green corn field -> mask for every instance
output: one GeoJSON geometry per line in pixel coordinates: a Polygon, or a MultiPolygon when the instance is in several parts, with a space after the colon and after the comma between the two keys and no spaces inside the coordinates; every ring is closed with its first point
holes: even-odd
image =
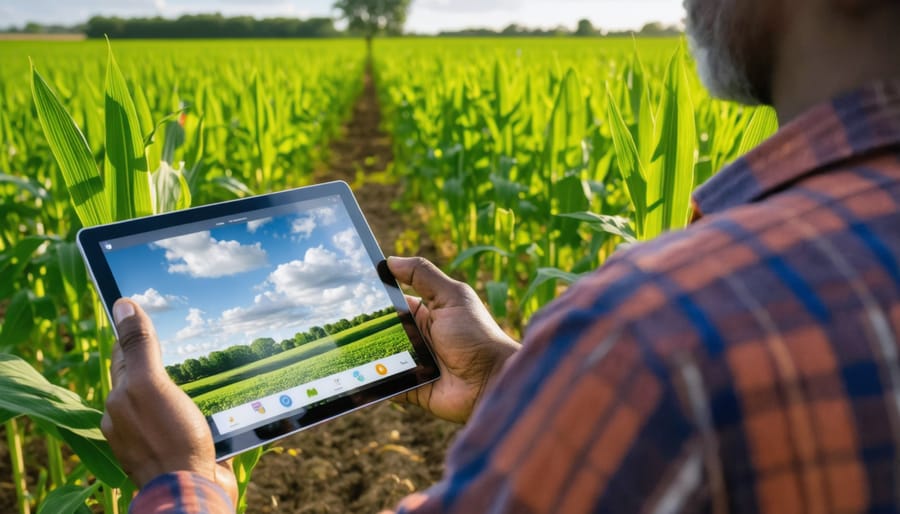
{"type": "MultiPolygon", "coordinates": [[[[327,162],[329,145],[339,138],[363,87],[367,67],[365,43],[361,40],[279,41],[132,42],[0,42],[0,321],[0,421],[4,424],[10,471],[20,513],[126,512],[133,490],[98,430],[105,398],[110,389],[108,366],[114,337],[73,240],[79,228],[308,184],[327,162]]],[[[476,39],[419,39],[376,40],[370,67],[395,160],[385,173],[404,187],[393,208],[423,220],[384,253],[405,253],[426,236],[439,247],[444,268],[476,287],[497,319],[511,332],[518,333],[530,317],[581,275],[597,268],[618,249],[688,224],[692,189],[777,130],[774,112],[711,100],[699,82],[682,39],[476,39]]],[[[256,450],[234,460],[242,496],[262,450],[256,450]]]]}

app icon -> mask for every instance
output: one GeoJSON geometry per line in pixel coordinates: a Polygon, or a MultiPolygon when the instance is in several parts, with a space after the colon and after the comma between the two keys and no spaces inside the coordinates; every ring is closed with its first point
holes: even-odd
{"type": "Polygon", "coordinates": [[[388,371],[386,367],[383,364],[379,363],[380,364],[376,364],[375,368],[376,372],[380,375],[386,375],[388,371]]]}
{"type": "Polygon", "coordinates": [[[260,414],[265,414],[266,411],[265,408],[260,401],[256,401],[251,404],[251,406],[254,410],[260,414]]]}
{"type": "Polygon", "coordinates": [[[284,407],[290,407],[292,404],[292,399],[287,395],[281,395],[279,399],[280,404],[284,407]]]}
{"type": "Polygon", "coordinates": [[[316,388],[308,388],[306,391],[307,396],[310,397],[314,397],[318,395],[318,392],[316,388]]]}
{"type": "Polygon", "coordinates": [[[365,379],[361,372],[358,370],[357,370],[353,372],[354,379],[355,377],[359,382],[363,382],[365,379]]]}

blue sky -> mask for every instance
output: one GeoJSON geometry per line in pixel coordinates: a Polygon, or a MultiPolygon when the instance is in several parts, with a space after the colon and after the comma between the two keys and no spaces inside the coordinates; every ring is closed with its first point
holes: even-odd
{"type": "MultiPolygon", "coordinates": [[[[638,28],[650,21],[659,21],[669,24],[679,24],[683,17],[682,0],[413,0],[407,26],[408,30],[424,33],[435,33],[441,30],[478,26],[499,29],[511,23],[545,27],[560,25],[574,28],[578,19],[589,18],[596,26],[608,29],[623,29],[638,28]]],[[[257,17],[276,16],[296,16],[301,17],[334,15],[331,9],[334,0],[88,0],[74,2],[69,0],[0,0],[0,24],[20,26],[29,21],[66,24],[81,22],[96,14],[127,16],[160,16],[172,17],[187,13],[218,12],[228,15],[250,14],[257,17]]]]}
{"type": "Polygon", "coordinates": [[[177,363],[237,344],[248,344],[257,337],[271,337],[280,341],[308,328],[375,311],[390,306],[390,301],[343,207],[336,205],[317,208],[306,213],[286,215],[235,224],[108,252],[107,257],[123,296],[129,297],[140,303],[153,319],[162,346],[164,364],[177,363]]]}

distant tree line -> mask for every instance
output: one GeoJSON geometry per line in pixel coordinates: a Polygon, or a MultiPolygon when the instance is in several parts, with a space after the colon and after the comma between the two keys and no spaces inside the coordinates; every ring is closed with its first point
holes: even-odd
{"type": "Polygon", "coordinates": [[[173,39],[186,38],[313,38],[334,37],[342,34],[334,27],[334,20],[330,18],[314,18],[304,19],[280,17],[276,18],[256,19],[249,16],[227,17],[217,14],[186,15],[175,19],[168,19],[160,17],[122,19],[124,18],[96,16],[90,19],[85,26],[85,33],[88,38],[101,38],[106,35],[113,39],[138,38],[144,39],[153,38],[173,39]]]}
{"type": "MultiPolygon", "coordinates": [[[[82,33],[91,38],[129,39],[230,38],[323,38],[356,35],[368,35],[372,32],[360,27],[352,28],[351,32],[340,31],[335,28],[334,19],[326,17],[303,19],[279,17],[275,18],[257,19],[249,16],[227,17],[217,14],[184,15],[174,20],[160,17],[127,19],[115,17],[94,16],[87,23],[70,26],[29,23],[21,28],[12,26],[1,32],[12,33],[39,34],[82,33]]],[[[682,31],[678,26],[667,26],[657,22],[647,23],[638,31],[605,31],[595,27],[589,19],[581,19],[573,30],[563,26],[549,29],[533,28],[512,24],[501,30],[474,28],[455,31],[443,31],[437,36],[452,37],[596,37],[640,36],[651,37],[680,35],[682,31]]],[[[395,28],[386,31],[393,35],[400,35],[400,28],[395,28]]]]}
{"type": "Polygon", "coordinates": [[[449,37],[564,37],[568,36],[585,37],[619,37],[637,35],[635,36],[652,37],[677,36],[683,33],[682,29],[676,26],[667,26],[659,22],[646,23],[639,31],[628,30],[618,31],[605,31],[595,27],[589,19],[580,19],[574,31],[564,26],[548,29],[527,27],[516,24],[511,24],[499,31],[486,28],[473,28],[456,31],[441,31],[438,36],[449,37]]]}
{"type": "Polygon", "coordinates": [[[236,345],[220,351],[215,351],[204,357],[187,359],[183,363],[166,366],[166,370],[174,382],[180,385],[211,376],[311,343],[325,337],[336,334],[393,312],[394,308],[386,308],[369,314],[362,314],[351,319],[342,319],[332,324],[310,327],[307,331],[296,333],[293,338],[277,342],[271,338],[258,338],[248,345],[236,345]]]}

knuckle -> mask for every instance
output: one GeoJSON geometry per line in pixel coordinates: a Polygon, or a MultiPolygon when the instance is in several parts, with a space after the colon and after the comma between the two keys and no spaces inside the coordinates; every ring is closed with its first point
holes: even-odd
{"type": "Polygon", "coordinates": [[[142,324],[135,324],[124,327],[124,330],[120,330],[118,342],[123,352],[128,352],[143,345],[154,337],[153,331],[148,327],[142,324]]]}
{"type": "Polygon", "coordinates": [[[114,433],[114,426],[111,417],[105,413],[101,420],[100,428],[102,433],[107,440],[111,438],[114,433]]]}
{"type": "Polygon", "coordinates": [[[104,415],[104,418],[109,417],[109,413],[115,414],[122,411],[126,405],[125,399],[122,393],[122,388],[116,388],[111,391],[106,400],[106,408],[107,414],[104,415]]]}

